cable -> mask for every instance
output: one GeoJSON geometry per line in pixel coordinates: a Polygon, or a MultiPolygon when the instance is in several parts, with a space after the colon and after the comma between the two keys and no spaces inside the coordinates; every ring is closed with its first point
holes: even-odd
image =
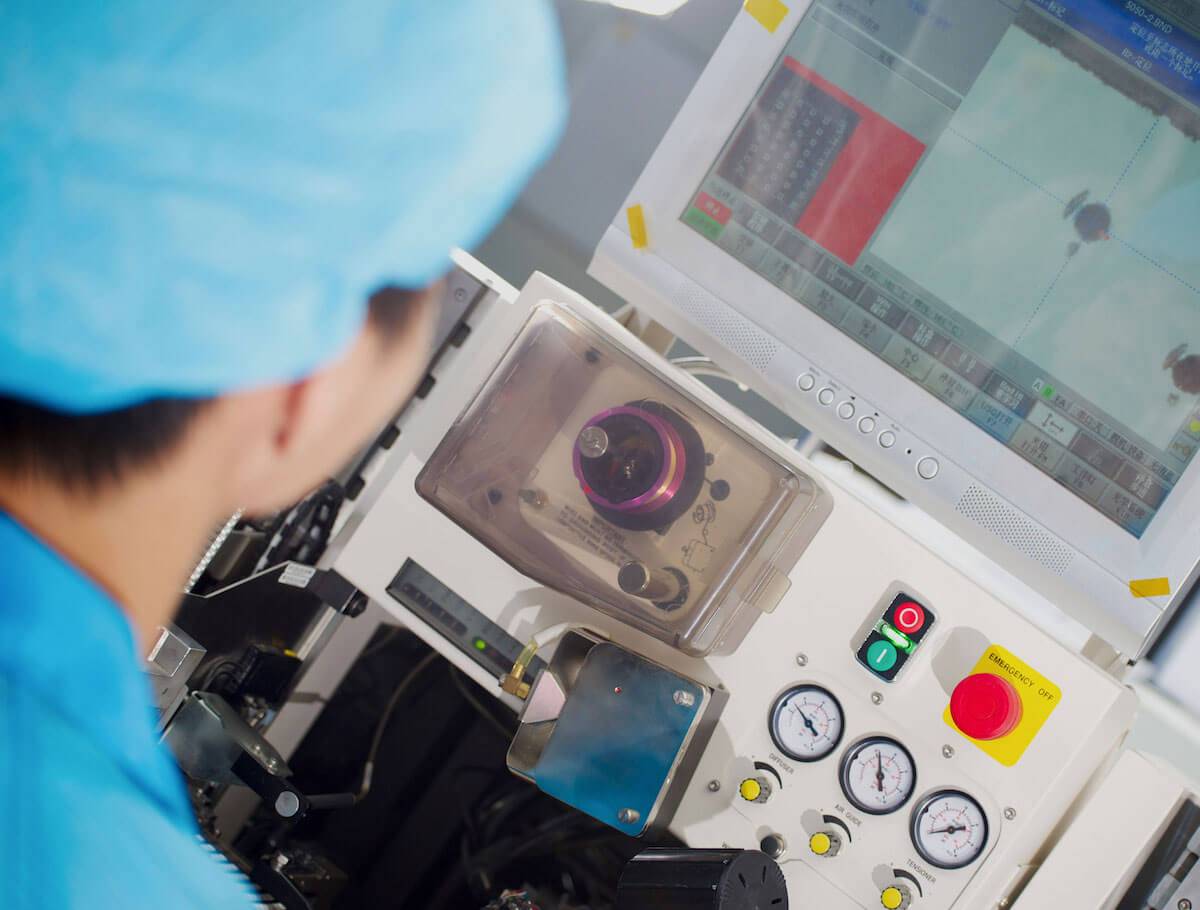
{"type": "Polygon", "coordinates": [[[412,668],[394,689],[377,723],[367,758],[364,764],[361,784],[356,799],[360,803],[370,791],[375,763],[387,725],[401,697],[423,670],[440,655],[432,650],[412,668]]]}
{"type": "Polygon", "coordinates": [[[745,392],[750,391],[749,387],[738,380],[727,371],[709,358],[704,356],[681,356],[669,360],[673,365],[682,370],[698,377],[714,378],[734,384],[740,391],[745,392]]]}
{"type": "Polygon", "coordinates": [[[462,675],[453,665],[448,664],[452,681],[459,693],[476,711],[486,721],[506,740],[511,740],[515,731],[505,727],[502,722],[491,713],[485,707],[473,694],[469,692],[462,679],[462,675]]]}
{"type": "Polygon", "coordinates": [[[574,627],[585,628],[570,622],[562,622],[546,628],[536,633],[519,655],[508,674],[500,678],[500,684],[503,691],[524,700],[530,692],[530,685],[524,682],[524,675],[536,652],[541,648],[557,640],[574,627]]]}
{"type": "Polygon", "coordinates": [[[403,628],[399,626],[391,626],[385,634],[375,643],[367,647],[359,656],[358,660],[364,660],[385,649],[396,637],[403,628]]]}

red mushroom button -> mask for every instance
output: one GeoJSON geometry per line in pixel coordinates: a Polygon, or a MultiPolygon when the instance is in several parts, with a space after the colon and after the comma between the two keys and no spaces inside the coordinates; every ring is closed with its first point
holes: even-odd
{"type": "Polygon", "coordinates": [[[1014,686],[1007,680],[990,673],[977,673],[962,679],[956,686],[950,699],[950,712],[956,726],[969,737],[979,740],[994,740],[1009,734],[1018,724],[1022,715],[1022,703],[1014,686]]]}

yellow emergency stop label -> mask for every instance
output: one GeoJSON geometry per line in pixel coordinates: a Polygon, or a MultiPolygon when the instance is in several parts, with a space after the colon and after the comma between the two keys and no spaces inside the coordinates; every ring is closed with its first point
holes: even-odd
{"type": "Polygon", "coordinates": [[[1022,716],[1016,727],[1009,734],[994,740],[979,740],[968,736],[955,725],[948,704],[943,715],[946,723],[1004,766],[1014,766],[1062,699],[1059,687],[1035,669],[998,644],[990,644],[969,674],[989,673],[1007,680],[1013,685],[1022,703],[1022,716]]]}

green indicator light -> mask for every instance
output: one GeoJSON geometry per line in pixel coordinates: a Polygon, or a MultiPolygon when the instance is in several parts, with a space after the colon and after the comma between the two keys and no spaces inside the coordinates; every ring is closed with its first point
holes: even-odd
{"type": "Polygon", "coordinates": [[[1054,397],[1055,391],[1053,387],[1047,384],[1048,385],[1043,385],[1041,392],[1043,398],[1047,399],[1051,399],[1054,397]]]}
{"type": "Polygon", "coordinates": [[[473,643],[475,648],[480,651],[484,651],[488,647],[487,642],[480,638],[476,638],[473,643]]]}
{"type": "Polygon", "coordinates": [[[886,622],[881,620],[878,627],[878,631],[893,644],[898,648],[908,653],[912,651],[914,644],[907,636],[886,622]]]}

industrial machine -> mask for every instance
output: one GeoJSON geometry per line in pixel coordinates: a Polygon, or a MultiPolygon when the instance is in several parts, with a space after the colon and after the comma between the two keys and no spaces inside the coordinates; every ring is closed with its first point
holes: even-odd
{"type": "MultiPolygon", "coordinates": [[[[358,464],[317,567],[420,637],[521,718],[507,755],[510,770],[553,797],[632,837],[666,830],[689,848],[641,857],[621,883],[627,906],[788,906],[803,908],[1177,908],[1200,906],[1200,807],[1191,784],[1155,760],[1121,749],[1138,707],[1123,678],[1160,634],[1198,574],[1200,387],[1187,345],[1200,345],[1200,145],[1200,6],[1094,0],[748,1],[600,245],[591,272],[630,304],[613,318],[540,273],[518,291],[464,254],[454,280],[474,287],[419,394],[358,464]],[[664,355],[675,336],[794,417],[833,451],[814,455],[772,435],[664,355]]],[[[313,712],[287,704],[268,736],[295,743],[313,712]]]]}

